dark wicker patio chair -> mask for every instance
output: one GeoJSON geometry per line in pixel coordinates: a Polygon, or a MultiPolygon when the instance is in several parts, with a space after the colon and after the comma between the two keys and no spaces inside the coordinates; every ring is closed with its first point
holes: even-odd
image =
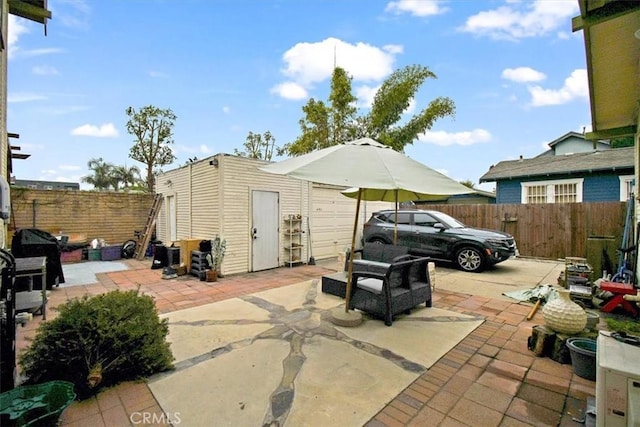
{"type": "Polygon", "coordinates": [[[408,314],[412,308],[424,301],[429,307],[431,303],[431,289],[427,272],[428,258],[414,258],[408,255],[390,264],[383,274],[379,272],[355,270],[352,274],[352,289],[349,309],[358,309],[378,318],[382,318],[387,326],[391,326],[394,318],[397,314],[404,313],[408,314]],[[425,276],[421,273],[423,266],[425,276]]]}

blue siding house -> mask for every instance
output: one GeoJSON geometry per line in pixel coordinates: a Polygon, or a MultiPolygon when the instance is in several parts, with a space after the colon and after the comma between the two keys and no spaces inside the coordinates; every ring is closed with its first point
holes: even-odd
{"type": "Polygon", "coordinates": [[[503,161],[493,166],[480,178],[480,182],[496,182],[496,203],[502,204],[599,202],[602,201],[626,201],[633,192],[634,176],[634,147],[612,149],[608,143],[587,141],[582,134],[570,132],[548,144],[550,149],[533,158],[503,161]]]}

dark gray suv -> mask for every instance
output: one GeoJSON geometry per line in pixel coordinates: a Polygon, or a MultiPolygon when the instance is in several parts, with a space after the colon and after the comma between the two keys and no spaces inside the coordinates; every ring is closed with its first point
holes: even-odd
{"type": "Polygon", "coordinates": [[[396,219],[396,214],[394,210],[375,211],[364,227],[363,240],[367,242],[392,244],[394,240],[394,229],[397,223],[397,244],[408,247],[411,253],[428,256],[441,261],[453,262],[462,270],[472,272],[479,272],[490,266],[506,260],[512,256],[516,255],[517,250],[515,241],[512,235],[500,231],[468,227],[454,218],[441,212],[430,210],[398,210],[396,219]]]}

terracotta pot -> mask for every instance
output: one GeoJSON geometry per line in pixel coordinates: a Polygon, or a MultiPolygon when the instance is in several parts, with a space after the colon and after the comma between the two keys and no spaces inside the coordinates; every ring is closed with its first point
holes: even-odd
{"type": "Polygon", "coordinates": [[[213,282],[217,281],[218,273],[216,270],[206,270],[205,274],[206,276],[206,281],[209,282],[213,282]]]}
{"type": "Polygon", "coordinates": [[[543,316],[546,326],[556,332],[564,334],[574,334],[580,332],[585,329],[587,321],[587,315],[584,309],[579,305],[570,299],[570,291],[565,289],[557,289],[558,297],[553,299],[545,304],[542,311],[543,316]]]}

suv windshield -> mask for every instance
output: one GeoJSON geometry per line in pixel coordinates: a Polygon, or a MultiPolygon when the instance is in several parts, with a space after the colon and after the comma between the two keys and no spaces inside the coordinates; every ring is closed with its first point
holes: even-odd
{"type": "Polygon", "coordinates": [[[465,228],[466,225],[454,218],[448,215],[441,212],[431,212],[431,216],[432,215],[440,222],[446,226],[450,228],[465,228]]]}

